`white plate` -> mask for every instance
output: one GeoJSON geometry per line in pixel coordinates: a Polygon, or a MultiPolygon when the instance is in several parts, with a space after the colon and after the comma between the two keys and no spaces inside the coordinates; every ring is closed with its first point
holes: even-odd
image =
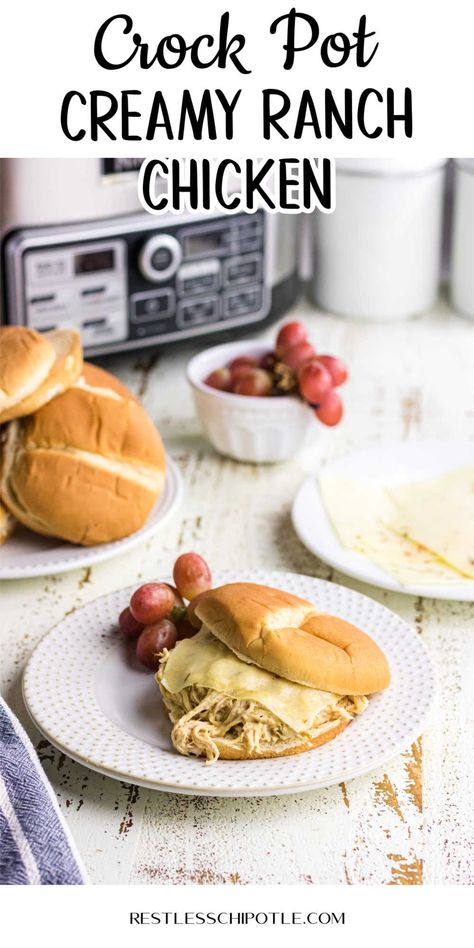
{"type": "Polygon", "coordinates": [[[216,575],[216,582],[251,581],[282,588],[315,602],[319,608],[347,619],[367,631],[382,646],[391,667],[392,683],[386,691],[370,699],[368,709],[334,740],[317,749],[290,757],[256,761],[218,761],[210,766],[203,760],[180,756],[169,741],[171,728],[153,675],[137,666],[131,651],[116,633],[116,617],[128,602],[131,588],[110,594],[69,615],[43,638],[28,662],[23,681],[23,694],[29,713],[41,732],[58,748],[76,760],[108,776],[155,789],[208,796],[243,796],[283,794],[323,787],[361,775],[405,750],[422,732],[434,700],[434,682],[431,664],[420,638],[398,616],[367,597],[346,588],[298,574],[260,571],[216,575]]]}
{"type": "Polygon", "coordinates": [[[181,474],[175,463],[167,456],[167,470],[164,488],[145,525],[131,536],[110,543],[87,547],[75,545],[52,538],[44,537],[18,525],[11,537],[0,548],[0,579],[28,578],[65,572],[81,568],[119,555],[146,541],[158,530],[181,503],[183,491],[181,474]]]}
{"type": "MultiPolygon", "coordinates": [[[[317,477],[310,477],[301,486],[293,502],[292,516],[294,528],[304,545],[319,558],[339,571],[355,578],[382,588],[412,595],[451,600],[474,601],[474,581],[468,580],[446,584],[423,584],[403,585],[362,554],[350,550],[342,546],[330,522],[322,498],[317,477]]],[[[421,480],[443,474],[452,469],[474,463],[474,444],[433,440],[414,442],[383,442],[340,458],[324,466],[324,473],[343,477],[385,483],[405,482],[409,480],[421,480]]]]}

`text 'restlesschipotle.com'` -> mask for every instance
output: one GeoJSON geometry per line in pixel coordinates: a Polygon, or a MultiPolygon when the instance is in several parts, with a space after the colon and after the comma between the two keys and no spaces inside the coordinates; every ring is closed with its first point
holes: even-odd
{"type": "Polygon", "coordinates": [[[232,912],[228,911],[216,912],[189,912],[154,911],[150,912],[129,912],[129,924],[148,925],[279,925],[346,925],[345,913],[325,912],[314,911],[306,913],[300,912],[273,912],[269,911],[253,912],[232,912]]]}

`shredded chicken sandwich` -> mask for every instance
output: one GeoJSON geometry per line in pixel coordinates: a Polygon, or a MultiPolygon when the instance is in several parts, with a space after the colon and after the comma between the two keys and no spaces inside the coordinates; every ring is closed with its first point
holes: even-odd
{"type": "MultiPolygon", "coordinates": [[[[255,700],[234,698],[229,695],[199,685],[191,685],[174,694],[168,691],[163,684],[166,666],[170,652],[164,651],[158,677],[163,700],[173,724],[171,739],[177,751],[186,756],[205,756],[208,762],[214,762],[220,757],[220,751],[216,740],[225,741],[228,748],[233,746],[241,757],[251,757],[266,756],[265,751],[286,745],[288,749],[296,739],[300,745],[304,736],[255,700]]],[[[322,734],[325,726],[337,722],[348,722],[367,707],[367,697],[343,697],[334,706],[326,708],[313,719],[310,730],[318,728],[322,734]]],[[[306,741],[308,748],[313,745],[308,733],[306,741]]]]}
{"type": "Polygon", "coordinates": [[[209,763],[222,759],[240,760],[283,756],[307,751],[336,737],[368,704],[367,696],[386,687],[389,682],[389,670],[385,657],[371,637],[342,619],[317,612],[313,604],[280,590],[249,583],[236,583],[222,586],[207,593],[194,608],[202,627],[193,637],[179,641],[173,649],[162,653],[156,678],[172,724],[172,743],[181,754],[206,758],[209,763]]]}

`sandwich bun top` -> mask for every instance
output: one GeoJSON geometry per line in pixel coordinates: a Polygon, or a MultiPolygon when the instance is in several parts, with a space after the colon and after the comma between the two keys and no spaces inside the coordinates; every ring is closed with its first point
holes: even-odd
{"type": "Polygon", "coordinates": [[[81,372],[83,362],[80,335],[76,330],[66,329],[55,330],[41,334],[25,327],[0,327],[0,423],[28,415],[36,411],[75,382],[81,372]]]}
{"type": "Polygon", "coordinates": [[[91,363],[85,362],[83,368],[81,379],[79,384],[83,387],[87,387],[91,390],[103,389],[102,394],[107,394],[108,389],[109,394],[114,393],[120,396],[126,400],[134,401],[140,404],[139,399],[115,376],[98,366],[91,363]]]}
{"type": "Polygon", "coordinates": [[[49,450],[63,445],[70,451],[82,451],[115,461],[129,463],[153,475],[157,471],[165,474],[165,458],[163,445],[158,431],[142,406],[131,392],[116,378],[106,371],[86,362],[81,375],[77,382],[64,393],[25,421],[23,427],[23,443],[26,448],[42,447],[49,450]]]}
{"type": "Polygon", "coordinates": [[[253,583],[230,583],[208,592],[199,602],[195,610],[198,617],[210,631],[244,661],[251,662],[283,678],[320,690],[342,695],[366,695],[380,691],[387,687],[390,681],[389,667],[383,652],[367,634],[341,618],[318,612],[313,604],[284,591],[253,583]]]}
{"type": "Polygon", "coordinates": [[[23,398],[29,395],[41,384],[48,374],[55,360],[54,350],[45,337],[39,333],[25,327],[11,327],[0,327],[0,412],[2,413],[12,407],[23,398]]]}
{"type": "Polygon", "coordinates": [[[106,371],[84,363],[83,374],[70,388],[28,417],[11,421],[5,430],[0,477],[0,493],[5,504],[17,520],[34,531],[85,545],[110,542],[132,534],[143,526],[164,486],[166,467],[165,452],[159,433],[139,402],[126,387],[106,371]]]}

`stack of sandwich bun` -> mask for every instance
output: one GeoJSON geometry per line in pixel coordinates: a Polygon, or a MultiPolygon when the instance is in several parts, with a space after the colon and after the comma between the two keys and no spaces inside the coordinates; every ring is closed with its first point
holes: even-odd
{"type": "Polygon", "coordinates": [[[123,538],[143,526],[163,488],[166,468],[164,449],[159,433],[134,395],[110,373],[83,362],[79,333],[69,329],[40,334],[24,327],[0,328],[0,423],[3,427],[0,463],[0,541],[8,536],[14,519],[39,534],[61,538],[76,544],[93,545],[123,538]]]}

